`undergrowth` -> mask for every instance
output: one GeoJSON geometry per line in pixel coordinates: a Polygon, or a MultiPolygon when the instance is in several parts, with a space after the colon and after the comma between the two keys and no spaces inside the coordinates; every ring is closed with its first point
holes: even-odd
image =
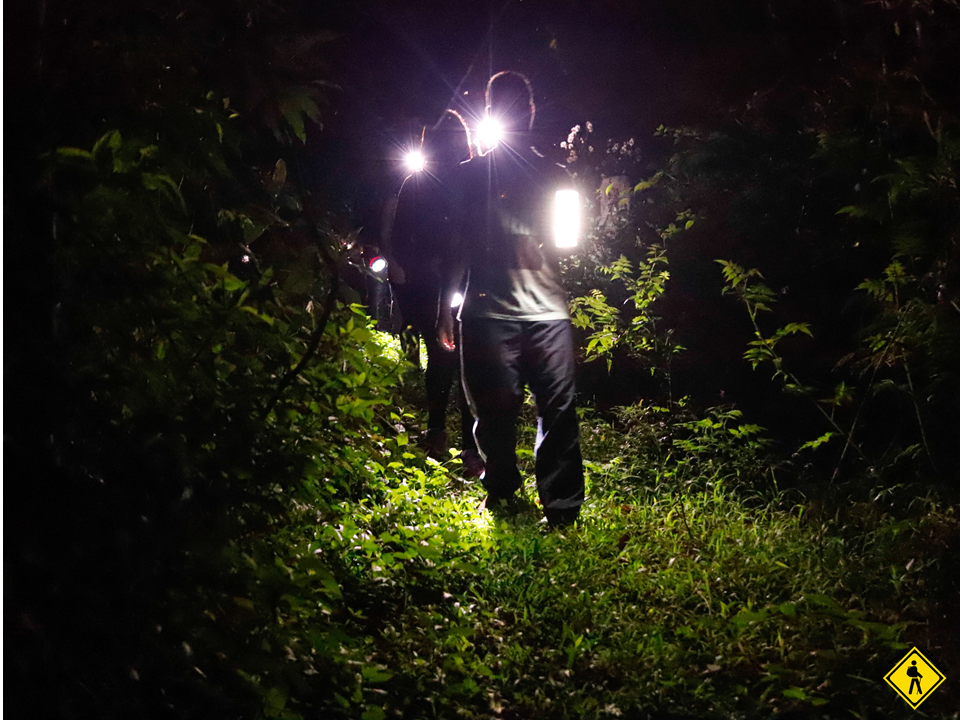
{"type": "MultiPolygon", "coordinates": [[[[419,418],[398,395],[420,395],[398,343],[374,330],[362,308],[337,302],[341,264],[333,250],[349,251],[350,241],[326,226],[301,228],[323,273],[308,294],[289,286],[288,268],[239,278],[183,215],[174,182],[153,172],[152,151],[111,133],[90,151],[67,148],[55,156],[62,295],[49,371],[65,394],[51,417],[49,478],[18,513],[21,550],[14,585],[23,609],[12,627],[18,676],[35,684],[19,694],[60,717],[429,718],[763,717],[782,712],[801,717],[898,717],[913,713],[881,680],[909,646],[921,646],[949,678],[960,671],[952,638],[960,528],[952,508],[893,487],[855,503],[779,489],[762,430],[736,409],[633,404],[607,417],[588,411],[581,420],[588,495],[579,526],[562,532],[548,530],[529,486],[525,510],[497,518],[478,508],[483,489],[461,477],[459,460],[429,461],[414,447],[419,418]],[[68,562],[62,560],[61,537],[71,538],[68,562]]],[[[943,716],[960,703],[949,685],[924,702],[923,712],[943,716]]],[[[520,455],[526,476],[532,476],[532,407],[527,407],[520,455]]]]}
{"type": "MultiPolygon", "coordinates": [[[[447,718],[760,717],[789,712],[791,717],[904,717],[915,714],[881,679],[911,645],[926,646],[948,675],[954,651],[929,635],[931,619],[952,586],[943,580],[950,545],[960,529],[953,511],[928,503],[923,512],[903,517],[863,503],[833,514],[758,484],[763,472],[759,433],[728,408],[712,410],[698,421],[660,409],[633,407],[613,425],[591,415],[583,422],[588,496],[580,525],[563,533],[546,529],[529,481],[525,510],[503,518],[477,509],[483,489],[459,476],[459,460],[439,464],[410,449],[406,435],[388,442],[382,462],[367,466],[376,478],[365,498],[340,501],[325,517],[303,505],[270,541],[287,581],[303,586],[302,595],[282,595],[272,622],[287,629],[286,663],[252,678],[263,691],[263,714],[268,717],[447,718]]],[[[946,716],[956,695],[942,687],[922,708],[929,716],[946,716]]],[[[393,414],[412,426],[414,416],[393,414]]]]}

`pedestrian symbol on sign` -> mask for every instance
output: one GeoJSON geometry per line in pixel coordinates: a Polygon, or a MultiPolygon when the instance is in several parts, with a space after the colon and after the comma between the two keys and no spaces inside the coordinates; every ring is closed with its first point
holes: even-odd
{"type": "Polygon", "coordinates": [[[945,676],[917,649],[913,647],[883,679],[905,700],[915,709],[945,680],[945,676]]]}
{"type": "Polygon", "coordinates": [[[919,682],[922,677],[916,667],[918,661],[913,660],[910,667],[906,670],[907,676],[912,677],[908,694],[913,695],[914,685],[916,685],[917,693],[921,695],[923,694],[919,682]]]}

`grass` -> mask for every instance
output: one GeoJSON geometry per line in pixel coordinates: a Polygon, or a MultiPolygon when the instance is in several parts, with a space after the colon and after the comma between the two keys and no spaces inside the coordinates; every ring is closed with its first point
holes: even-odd
{"type": "MultiPolygon", "coordinates": [[[[923,513],[901,518],[868,504],[832,516],[811,505],[785,503],[782,495],[744,491],[740,469],[727,477],[688,444],[686,456],[643,456],[630,438],[597,421],[584,436],[589,495],[579,526],[562,532],[546,529],[534,500],[514,516],[498,517],[477,509],[483,489],[458,477],[458,460],[440,466],[399,445],[382,471],[383,482],[366,500],[341,503],[337,518],[287,528],[289,546],[327,558],[337,587],[321,605],[328,622],[324,641],[311,640],[356,679],[335,694],[340,714],[371,720],[389,717],[436,718],[632,718],[873,717],[898,718],[918,715],[881,680],[911,645],[918,645],[948,676],[957,669],[957,648],[928,633],[932,615],[950,605],[949,548],[960,529],[952,510],[928,506],[923,513]]],[[[921,708],[930,717],[957,717],[958,693],[945,683],[921,708]]],[[[310,712],[291,701],[288,712],[310,712]]],[[[742,450],[748,438],[732,432],[742,450]]]]}
{"type": "MultiPolygon", "coordinates": [[[[745,718],[911,718],[919,715],[883,683],[883,676],[915,645],[951,679],[960,675],[955,614],[960,526],[953,509],[931,501],[890,502],[907,491],[894,489],[864,502],[814,501],[777,489],[766,461],[762,433],[729,407],[694,413],[639,405],[621,411],[614,425],[590,413],[581,425],[588,494],[579,525],[560,531],[546,527],[532,488],[533,408],[528,407],[520,442],[521,467],[527,477],[526,502],[507,516],[477,509],[484,494],[479,482],[464,479],[456,456],[440,465],[415,449],[417,417],[398,408],[370,440],[372,451],[352,458],[357,479],[310,503],[303,497],[285,517],[211,557],[211,568],[231,566],[228,588],[205,597],[182,596],[174,604],[185,617],[170,634],[190,646],[189,671],[213,684],[248,716],[274,718],[441,719],[745,718]]],[[[959,718],[960,695],[948,681],[922,707],[919,716],[959,718]]],[[[456,417],[450,416],[449,435],[456,440],[456,417]]],[[[412,382],[405,390],[416,397],[423,389],[412,382]]]]}

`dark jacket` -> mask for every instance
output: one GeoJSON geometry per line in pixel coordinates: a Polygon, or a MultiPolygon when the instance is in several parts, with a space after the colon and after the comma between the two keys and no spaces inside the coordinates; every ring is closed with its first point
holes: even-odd
{"type": "Polygon", "coordinates": [[[454,220],[456,257],[467,277],[468,289],[460,317],[482,317],[518,320],[554,320],[567,318],[566,299],[559,282],[556,253],[553,248],[552,212],[556,190],[572,188],[572,180],[563,168],[530,152],[520,153],[502,145],[491,152],[462,164],[451,182],[457,192],[454,220]]]}

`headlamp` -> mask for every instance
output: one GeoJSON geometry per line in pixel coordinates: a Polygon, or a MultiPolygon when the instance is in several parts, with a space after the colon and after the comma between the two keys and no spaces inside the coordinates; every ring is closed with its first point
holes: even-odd
{"type": "Polygon", "coordinates": [[[369,265],[370,270],[375,273],[379,274],[385,271],[387,267],[387,262],[385,258],[381,256],[376,256],[370,260],[369,265]]]}
{"type": "Polygon", "coordinates": [[[462,304],[464,299],[462,293],[456,292],[453,296],[451,302],[451,308],[457,308],[462,304]]]}
{"type": "Polygon", "coordinates": [[[554,203],[554,239],[556,248],[571,248],[577,246],[580,232],[580,201],[579,194],[576,190],[566,189],[556,191],[554,203]]]}
{"type": "Polygon", "coordinates": [[[415,173],[423,171],[425,168],[425,159],[423,153],[417,149],[406,153],[405,160],[406,169],[411,173],[415,173]]]}
{"type": "Polygon", "coordinates": [[[487,115],[480,123],[477,129],[477,144],[482,155],[496,148],[499,143],[501,138],[502,130],[500,123],[494,118],[487,115]]]}

